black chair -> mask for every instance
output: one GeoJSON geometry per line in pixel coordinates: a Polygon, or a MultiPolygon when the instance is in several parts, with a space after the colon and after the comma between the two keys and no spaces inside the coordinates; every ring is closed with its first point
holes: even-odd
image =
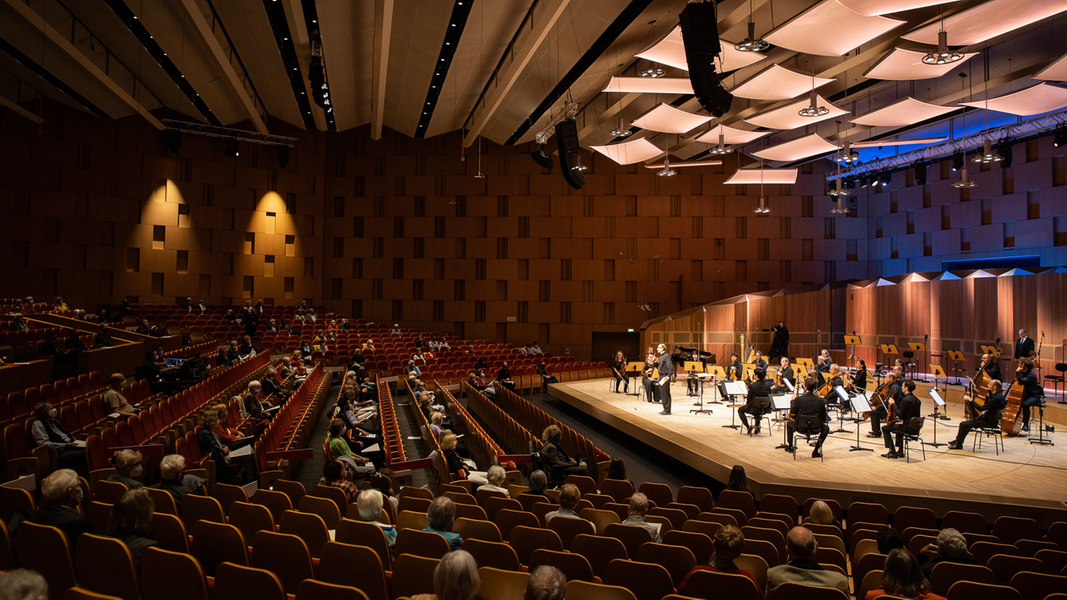
{"type": "MultiPolygon", "coordinates": [[[[820,436],[823,424],[821,420],[815,416],[798,416],[796,422],[797,426],[794,432],[793,447],[793,459],[796,460],[797,440],[797,436],[803,436],[809,445],[813,437],[816,439],[820,436]]],[[[823,453],[820,451],[820,460],[824,463],[823,453]]]]}
{"type": "Polygon", "coordinates": [[[910,463],[910,442],[918,442],[923,454],[923,460],[926,461],[925,452],[925,445],[922,441],[921,436],[921,431],[925,421],[925,417],[913,417],[909,423],[909,427],[917,433],[909,434],[902,433],[903,438],[906,461],[910,463]]]}
{"type": "MultiPolygon", "coordinates": [[[[756,396],[753,400],[753,408],[759,411],[762,416],[757,419],[757,427],[759,426],[759,422],[766,418],[767,424],[767,429],[769,437],[772,435],[771,403],[771,398],[768,396],[756,396]]],[[[739,428],[739,433],[744,434],[743,430],[739,428]]]]}
{"type": "Polygon", "coordinates": [[[994,437],[994,444],[998,457],[1000,452],[1004,450],[1003,437],[1003,433],[1000,424],[1003,411],[998,411],[994,426],[988,427],[975,427],[972,431],[975,435],[972,444],[972,452],[981,448],[981,442],[983,438],[994,437]],[[997,444],[999,438],[999,448],[997,444]]]}
{"type": "Polygon", "coordinates": [[[1044,376],[1044,382],[1053,382],[1053,389],[1060,393],[1060,404],[1067,404],[1067,398],[1064,397],[1064,392],[1059,391],[1065,380],[1065,371],[1067,371],[1067,363],[1057,363],[1055,366],[1055,370],[1059,372],[1059,375],[1048,375],[1044,376]]]}

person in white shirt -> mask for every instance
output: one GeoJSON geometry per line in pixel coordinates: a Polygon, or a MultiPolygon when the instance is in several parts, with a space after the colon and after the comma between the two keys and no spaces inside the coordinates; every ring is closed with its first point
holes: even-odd
{"type": "Polygon", "coordinates": [[[543,354],[543,352],[540,348],[537,341],[533,341],[531,345],[528,347],[528,351],[533,354],[543,354]]]}
{"type": "Polygon", "coordinates": [[[507,488],[502,486],[506,481],[506,472],[504,468],[498,465],[494,465],[489,468],[486,477],[488,483],[477,488],[486,490],[502,492],[506,497],[510,498],[510,494],[507,488]]]}

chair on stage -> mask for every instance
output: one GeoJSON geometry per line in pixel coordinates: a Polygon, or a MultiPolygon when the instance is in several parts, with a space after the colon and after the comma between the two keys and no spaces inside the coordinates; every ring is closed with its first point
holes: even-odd
{"type": "MultiPolygon", "coordinates": [[[[794,461],[796,460],[797,454],[797,438],[802,436],[809,445],[813,438],[817,439],[821,435],[821,431],[823,424],[817,416],[801,416],[797,415],[797,426],[794,432],[792,451],[794,461]]],[[[820,452],[820,460],[824,463],[823,452],[820,452]]]]}
{"type": "Polygon", "coordinates": [[[923,460],[926,461],[925,450],[925,443],[923,443],[921,436],[921,431],[925,421],[925,417],[913,417],[909,423],[910,429],[916,432],[914,434],[904,433],[899,434],[903,438],[906,462],[910,463],[910,442],[917,442],[922,452],[923,460]]]}

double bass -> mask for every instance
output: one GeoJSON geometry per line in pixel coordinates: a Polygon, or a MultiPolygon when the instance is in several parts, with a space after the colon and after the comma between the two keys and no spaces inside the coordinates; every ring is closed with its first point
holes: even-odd
{"type": "MultiPolygon", "coordinates": [[[[1020,384],[1016,376],[1006,396],[1006,406],[1003,413],[1001,425],[1002,432],[1007,435],[1016,436],[1020,435],[1024,424],[1019,417],[1021,411],[1024,391],[1024,386],[1020,384]]],[[[1020,358],[1020,363],[1016,370],[1016,374],[1027,364],[1031,365],[1031,370],[1037,366],[1037,358],[1043,346],[1044,332],[1042,332],[1041,343],[1037,351],[1031,351],[1029,358],[1020,358]]]]}
{"type": "Polygon", "coordinates": [[[1002,352],[1000,345],[1001,339],[999,336],[995,341],[994,345],[996,352],[990,355],[990,358],[982,361],[973,380],[975,390],[974,394],[965,395],[964,399],[970,401],[965,404],[965,412],[971,420],[974,416],[970,402],[973,402],[977,407],[982,407],[986,400],[986,396],[978,393],[978,391],[984,391],[988,394],[992,379],[986,371],[986,368],[991,364],[995,364],[1002,352]]]}

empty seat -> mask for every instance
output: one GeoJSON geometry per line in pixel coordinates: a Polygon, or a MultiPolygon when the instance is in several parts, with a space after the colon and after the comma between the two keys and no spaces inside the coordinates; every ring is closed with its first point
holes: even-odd
{"type": "Polygon", "coordinates": [[[329,542],[323,547],[319,565],[319,580],[328,583],[356,587],[365,593],[370,600],[389,600],[383,564],[374,551],[365,547],[337,542],[329,542]]]}
{"type": "Polygon", "coordinates": [[[619,586],[630,590],[638,600],[660,600],[663,596],[674,593],[675,589],[669,572],[662,565],[622,559],[615,559],[608,564],[603,579],[606,584],[619,586]]]}
{"type": "Polygon", "coordinates": [[[301,581],[314,578],[311,556],[306,543],[299,537],[290,534],[261,531],[254,535],[252,549],[252,566],[270,571],[278,576],[286,593],[295,593],[301,581]]]}

